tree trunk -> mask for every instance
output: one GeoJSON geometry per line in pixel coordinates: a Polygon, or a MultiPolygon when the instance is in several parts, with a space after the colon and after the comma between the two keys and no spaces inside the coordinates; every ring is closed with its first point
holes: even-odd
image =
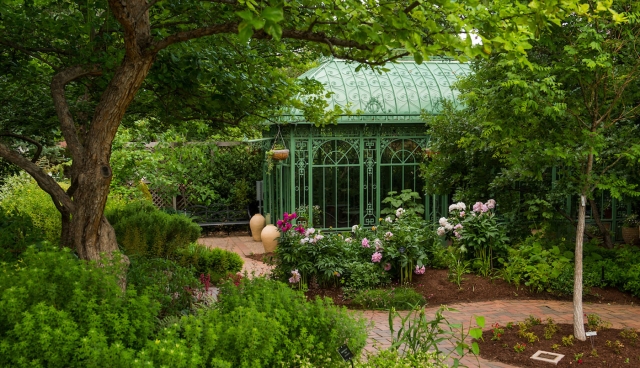
{"type": "Polygon", "coordinates": [[[88,174],[97,170],[89,168],[79,180],[78,188],[73,195],[75,207],[73,213],[64,215],[61,243],[77,251],[79,258],[87,260],[99,260],[102,254],[108,254],[118,250],[114,229],[104,216],[104,210],[109,190],[110,174],[108,179],[102,177],[97,180],[88,180],[87,175],[95,179],[95,175],[88,174]]]}
{"type": "Polygon", "coordinates": [[[578,214],[578,220],[576,236],[575,255],[574,283],[573,300],[573,307],[574,337],[581,341],[585,341],[586,337],[584,328],[583,307],[582,303],[583,283],[583,269],[582,265],[583,253],[583,246],[586,211],[586,194],[582,192],[578,214]]]}
{"type": "Polygon", "coordinates": [[[611,238],[611,234],[609,230],[605,227],[601,220],[597,204],[595,200],[589,198],[589,201],[594,219],[599,230],[603,237],[604,242],[605,246],[609,249],[613,249],[614,246],[611,238]]]}

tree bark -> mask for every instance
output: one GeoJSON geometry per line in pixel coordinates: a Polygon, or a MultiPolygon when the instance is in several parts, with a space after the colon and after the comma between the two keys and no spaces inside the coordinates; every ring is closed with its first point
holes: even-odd
{"type": "Polygon", "coordinates": [[[584,320],[582,296],[583,292],[583,248],[586,212],[586,204],[593,164],[594,156],[591,151],[588,155],[585,170],[585,184],[580,194],[580,200],[578,214],[578,220],[576,234],[574,269],[573,313],[574,337],[580,341],[586,341],[586,336],[584,326],[584,320]]]}
{"type": "Polygon", "coordinates": [[[153,63],[153,56],[148,56],[133,60],[125,59],[114,75],[106,90],[102,95],[85,138],[77,141],[82,146],[75,152],[81,152],[80,158],[74,156],[71,171],[71,179],[72,185],[67,193],[75,205],[74,211],[62,212],[62,244],[76,250],[81,259],[98,260],[103,253],[109,254],[118,250],[114,229],[103,215],[110,187],[112,172],[110,165],[111,145],[126,110],[145,79],[153,63]]]}
{"type": "Polygon", "coordinates": [[[604,242],[605,246],[609,249],[613,249],[614,246],[611,238],[611,234],[609,230],[605,227],[603,222],[601,221],[599,212],[597,204],[595,200],[589,198],[589,201],[594,219],[599,230],[603,237],[604,242]]]}
{"type": "Polygon", "coordinates": [[[586,337],[584,325],[582,297],[583,291],[583,268],[582,264],[583,254],[583,245],[586,211],[586,193],[582,193],[581,196],[578,214],[578,221],[576,235],[574,274],[573,308],[574,337],[581,341],[585,341],[586,337]]]}

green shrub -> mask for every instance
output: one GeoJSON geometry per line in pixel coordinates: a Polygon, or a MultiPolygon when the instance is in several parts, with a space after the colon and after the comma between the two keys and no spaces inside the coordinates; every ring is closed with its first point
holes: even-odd
{"type": "MultiPolygon", "coordinates": [[[[6,216],[16,219],[24,224],[23,219],[28,216],[34,229],[26,232],[40,239],[37,240],[45,240],[58,245],[61,233],[61,216],[59,212],[56,208],[50,196],[39,187],[33,178],[25,173],[20,174],[6,179],[5,183],[0,189],[0,211],[6,216]]],[[[68,188],[68,185],[64,183],[58,183],[64,189],[68,188]]],[[[22,228],[26,229],[23,224],[22,228]]]]}
{"type": "Polygon", "coordinates": [[[416,306],[422,306],[426,304],[426,301],[423,296],[415,291],[414,289],[406,287],[400,287],[402,288],[390,289],[383,289],[363,290],[358,292],[353,299],[353,304],[369,309],[388,309],[393,307],[398,310],[409,310],[416,306]]]}
{"type": "Polygon", "coordinates": [[[134,201],[123,207],[110,209],[106,213],[106,217],[115,229],[117,239],[119,244],[127,255],[142,255],[150,257],[171,257],[177,249],[181,248],[197,240],[200,235],[201,230],[199,226],[184,215],[166,213],[155,208],[152,203],[145,201],[134,201]]]}
{"type": "Polygon", "coordinates": [[[138,291],[139,289],[161,304],[159,317],[163,317],[183,314],[189,311],[192,306],[194,300],[190,290],[202,286],[194,274],[194,268],[180,266],[176,262],[162,258],[150,258],[135,256],[130,258],[130,264],[127,275],[127,281],[128,285],[134,285],[138,291]]]}
{"type": "Polygon", "coordinates": [[[226,276],[230,273],[234,274],[241,271],[244,262],[240,256],[233,252],[217,248],[210,248],[194,243],[190,243],[187,247],[177,250],[180,259],[180,263],[184,266],[192,266],[197,274],[195,275],[208,274],[211,278],[211,282],[216,283],[222,278],[226,276]]]}
{"type": "Polygon", "coordinates": [[[431,368],[446,368],[450,366],[443,361],[442,357],[433,352],[419,352],[415,354],[411,353],[405,354],[401,354],[397,351],[383,350],[376,354],[371,354],[367,356],[366,362],[358,365],[358,367],[365,368],[412,368],[416,367],[431,368]]]}
{"type": "Polygon", "coordinates": [[[231,283],[226,283],[221,287],[219,309],[224,314],[237,320],[229,323],[229,328],[240,329],[242,319],[264,326],[261,317],[270,321],[264,332],[262,327],[246,325],[247,331],[238,331],[237,334],[260,334],[254,340],[266,339],[270,341],[275,340],[274,350],[264,354],[246,347],[247,342],[243,342],[243,346],[234,347],[237,339],[236,332],[229,333],[229,342],[225,342],[225,349],[215,349],[217,354],[224,354],[224,359],[234,363],[233,366],[242,366],[240,359],[249,362],[260,358],[262,366],[290,366],[297,356],[308,357],[315,366],[333,366],[341,360],[336,351],[337,347],[348,341],[350,347],[357,357],[365,345],[367,337],[367,323],[365,319],[352,317],[346,309],[335,306],[329,298],[307,301],[302,292],[293,290],[285,284],[261,278],[251,280],[243,279],[238,288],[231,283]],[[333,362],[329,365],[325,362],[319,363],[318,358],[331,356],[333,362]],[[247,317],[249,313],[257,315],[253,317],[247,317]]]}
{"type": "Polygon", "coordinates": [[[360,290],[366,290],[390,283],[391,281],[391,277],[390,273],[386,272],[374,263],[369,263],[353,262],[346,267],[348,271],[345,272],[343,280],[344,280],[344,290],[347,296],[352,296],[360,290]]]}
{"type": "Polygon", "coordinates": [[[4,211],[0,211],[0,261],[11,262],[16,261],[20,255],[26,250],[27,246],[40,242],[44,237],[42,231],[34,226],[30,216],[13,210],[9,213],[5,213],[4,211]]]}
{"type": "Polygon", "coordinates": [[[154,321],[159,309],[159,304],[145,295],[139,295],[133,287],[128,287],[124,294],[118,283],[118,275],[123,272],[116,254],[113,261],[104,261],[102,267],[79,260],[67,249],[47,248],[41,251],[31,246],[23,255],[20,262],[14,264],[0,263],[0,366],[25,367],[54,367],[121,366],[118,359],[129,357],[133,354],[132,349],[139,349],[146,345],[154,329],[154,321]]]}

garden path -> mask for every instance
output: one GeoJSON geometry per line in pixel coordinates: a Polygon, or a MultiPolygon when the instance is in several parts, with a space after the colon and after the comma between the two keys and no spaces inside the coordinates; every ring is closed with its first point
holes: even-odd
{"type": "MultiPolygon", "coordinates": [[[[449,306],[458,312],[444,312],[451,323],[463,323],[467,330],[470,322],[475,325],[474,316],[484,316],[486,321],[485,330],[496,322],[502,325],[512,322],[522,321],[530,315],[543,319],[550,317],[557,323],[572,323],[572,303],[565,301],[541,300],[494,300],[496,301],[453,304],[449,306]]],[[[270,272],[271,266],[247,257],[248,255],[265,253],[261,242],[254,242],[250,236],[238,236],[216,237],[201,237],[198,242],[206,246],[227,249],[240,255],[245,262],[242,272],[246,271],[250,275],[264,275],[270,272]]],[[[597,313],[602,319],[611,323],[613,328],[633,327],[640,329],[640,307],[633,305],[619,305],[584,303],[584,313],[597,313]]],[[[373,352],[380,348],[390,347],[392,338],[388,324],[388,312],[382,311],[362,311],[363,316],[374,323],[365,350],[373,352]]],[[[507,364],[489,361],[481,358],[477,361],[474,357],[465,357],[462,363],[470,367],[503,368],[514,367],[507,364]]],[[[427,314],[434,315],[439,306],[426,307],[427,314]]],[[[450,349],[451,345],[442,344],[442,349],[450,349]]],[[[399,326],[399,319],[395,319],[394,326],[399,326]]]]}

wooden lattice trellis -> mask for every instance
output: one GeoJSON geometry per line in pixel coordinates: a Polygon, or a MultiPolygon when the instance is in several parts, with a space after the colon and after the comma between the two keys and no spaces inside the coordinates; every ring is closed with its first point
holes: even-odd
{"type": "Polygon", "coordinates": [[[180,210],[184,209],[190,205],[190,203],[186,194],[187,186],[181,183],[178,188],[179,194],[174,196],[170,196],[165,194],[161,189],[149,189],[152,197],[152,201],[154,205],[158,208],[172,208],[175,210],[180,210]]]}

